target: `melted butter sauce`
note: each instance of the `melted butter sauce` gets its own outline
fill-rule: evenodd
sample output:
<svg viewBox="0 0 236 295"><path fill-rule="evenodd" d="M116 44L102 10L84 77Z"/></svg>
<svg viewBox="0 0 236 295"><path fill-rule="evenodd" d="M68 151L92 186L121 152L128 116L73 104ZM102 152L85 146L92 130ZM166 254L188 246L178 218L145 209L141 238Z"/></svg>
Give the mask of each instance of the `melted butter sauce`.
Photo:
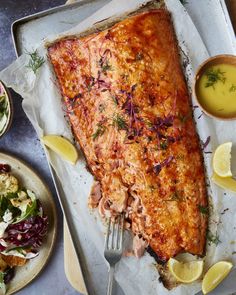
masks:
<svg viewBox="0 0 236 295"><path fill-rule="evenodd" d="M236 65L224 64L218 64L220 65L211 66L206 70L200 78L197 89L197 94L199 101L202 107L210 114L227 119L226 118L236 117ZM216 82L213 81L217 74ZM213 77L209 75L209 73L213 73Z"/></svg>

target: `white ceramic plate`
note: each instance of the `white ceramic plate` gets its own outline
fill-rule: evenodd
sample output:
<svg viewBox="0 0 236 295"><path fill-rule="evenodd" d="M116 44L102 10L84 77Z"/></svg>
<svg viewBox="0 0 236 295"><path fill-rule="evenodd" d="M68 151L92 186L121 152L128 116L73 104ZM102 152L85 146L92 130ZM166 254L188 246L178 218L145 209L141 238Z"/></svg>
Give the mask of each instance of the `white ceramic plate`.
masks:
<svg viewBox="0 0 236 295"><path fill-rule="evenodd" d="M0 164L9 164L11 167L11 173L19 179L21 186L26 188L32 190L40 200L42 204L45 213L48 217L49 225L47 234L39 251L39 255L35 258L30 260L23 266L15 268L15 275L11 282L7 286L7 295L13 294L21 289L31 282L42 270L46 264L52 252L55 241L56 235L57 223L57 219L56 210L53 198L47 186L35 171L31 168L25 163L17 158L8 154L0 152ZM1 295L1 289L0 292Z"/></svg>

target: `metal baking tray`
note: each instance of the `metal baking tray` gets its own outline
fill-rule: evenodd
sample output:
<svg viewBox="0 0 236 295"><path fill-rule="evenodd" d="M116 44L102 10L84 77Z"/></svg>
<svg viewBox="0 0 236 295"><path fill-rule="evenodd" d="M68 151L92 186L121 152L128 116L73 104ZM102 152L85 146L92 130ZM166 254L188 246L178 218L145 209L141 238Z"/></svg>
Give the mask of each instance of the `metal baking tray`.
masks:
<svg viewBox="0 0 236 295"><path fill-rule="evenodd" d="M64 5L41 12L19 19L12 24L12 36L17 57L24 52L31 51L37 48L38 44L46 37L52 34L57 34L70 29L107 3L111 0L77 0L77 2L69 5ZM78 238L78 236L73 223L69 217L70 213L66 205L64 193L60 182L57 177L55 172L49 163L50 170L56 189L63 213L64 213L77 255L81 265L82 271L88 291L88 294L106 294L106 290L107 279L105 275L107 272L107 268L103 260L97 252L96 248L91 242L87 240L86 234L82 232ZM218 4L222 5L221 15L218 15L219 19L214 21L220 24L223 22L222 15L224 16L228 26L226 33L232 37L233 33L232 26L229 20L229 16L224 4L224 0L217 0ZM201 22L194 7L196 0L189 0L186 8L190 15L194 17L194 22L197 28L202 34L201 29L202 23L198 25L197 21ZM197 2L204 10L207 7L202 3L206 0L201 0ZM211 51L210 43L208 47L210 53L213 54L214 50L213 46ZM123 294L122 290L119 288L116 294L119 295ZM205 27L205 30L209 29L209 33L215 28L211 27ZM209 0L208 2L216 1L214 0Z"/></svg>

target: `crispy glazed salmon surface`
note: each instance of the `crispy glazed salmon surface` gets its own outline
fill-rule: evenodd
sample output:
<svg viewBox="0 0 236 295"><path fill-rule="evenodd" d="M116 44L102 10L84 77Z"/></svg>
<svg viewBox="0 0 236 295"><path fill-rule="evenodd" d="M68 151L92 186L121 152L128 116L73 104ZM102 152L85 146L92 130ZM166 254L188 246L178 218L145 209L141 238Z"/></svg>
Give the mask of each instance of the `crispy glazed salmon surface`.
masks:
<svg viewBox="0 0 236 295"><path fill-rule="evenodd" d="M207 223L207 215L203 214L200 209L207 206L207 196L202 155L192 116L192 111L185 81L181 68L177 44L169 13L163 9L156 9L130 16L107 29L101 30L83 37L72 37L59 40L48 47L49 57L58 80L74 134L84 152L89 168L98 182L94 185L92 207L98 207L102 216L114 215L120 212L125 212L128 225L135 235L146 241L159 258L164 262L181 252L203 255L205 250Z"/></svg>

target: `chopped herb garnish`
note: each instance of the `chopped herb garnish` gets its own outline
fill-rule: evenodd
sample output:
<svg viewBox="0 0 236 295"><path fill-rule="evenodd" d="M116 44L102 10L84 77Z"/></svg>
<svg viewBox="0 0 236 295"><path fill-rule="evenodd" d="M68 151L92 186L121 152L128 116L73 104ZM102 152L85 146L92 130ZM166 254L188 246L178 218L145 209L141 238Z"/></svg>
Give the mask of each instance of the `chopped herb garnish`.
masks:
<svg viewBox="0 0 236 295"><path fill-rule="evenodd" d="M126 74L121 74L121 78L126 81L128 81L129 76Z"/></svg>
<svg viewBox="0 0 236 295"><path fill-rule="evenodd" d="M190 112L189 114L185 115L179 114L179 116L178 117L182 124L183 123L184 124L191 116Z"/></svg>
<svg viewBox="0 0 236 295"><path fill-rule="evenodd" d="M92 136L93 140L94 140L100 136L103 135L106 130L106 128L103 124L102 126L102 123L98 123L97 125L97 129L93 135L92 133Z"/></svg>
<svg viewBox="0 0 236 295"><path fill-rule="evenodd" d="M120 130L127 130L128 128L126 120L120 115L119 114L115 114L115 116L113 118L113 126L117 127L119 131Z"/></svg>
<svg viewBox="0 0 236 295"><path fill-rule="evenodd" d="M184 0L180 0L180 2L184 5L188 3L188 1Z"/></svg>
<svg viewBox="0 0 236 295"><path fill-rule="evenodd" d="M220 242L221 244L220 238L219 240L219 235L217 233L214 235L209 231L208 230L207 237L207 238L210 243L213 243L217 246Z"/></svg>
<svg viewBox="0 0 236 295"><path fill-rule="evenodd" d="M236 90L236 85L232 84L232 85L229 90L229 92L235 92Z"/></svg>
<svg viewBox="0 0 236 295"><path fill-rule="evenodd" d="M152 192L156 189L153 185L150 185L148 186L149 188Z"/></svg>
<svg viewBox="0 0 236 295"><path fill-rule="evenodd" d="M165 200L166 201L177 201L182 202L184 198L182 194L181 193L176 191L175 193L174 191L173 195L172 193L169 199Z"/></svg>
<svg viewBox="0 0 236 295"><path fill-rule="evenodd" d="M106 109L106 105L104 104L100 104L98 109L99 109L100 114L101 113Z"/></svg>
<svg viewBox="0 0 236 295"><path fill-rule="evenodd" d="M136 55L135 60L138 61L142 60L144 57L143 53L142 52L138 52Z"/></svg>
<svg viewBox="0 0 236 295"><path fill-rule="evenodd" d="M153 123L151 121L147 120L144 121L146 125L150 128L154 127L153 126Z"/></svg>
<svg viewBox="0 0 236 295"><path fill-rule="evenodd" d="M167 140L160 143L160 147L162 150L166 150L168 147L168 141Z"/></svg>
<svg viewBox="0 0 236 295"><path fill-rule="evenodd" d="M111 98L115 105L116 105L120 104L118 102L117 96L115 95L111 95Z"/></svg>
<svg viewBox="0 0 236 295"><path fill-rule="evenodd" d="M181 161L184 160L184 155L182 154L180 154L176 156L176 159Z"/></svg>
<svg viewBox="0 0 236 295"><path fill-rule="evenodd" d="M198 210L199 208L200 213L207 215L208 213L208 207L202 206L203 205L198 205Z"/></svg>
<svg viewBox="0 0 236 295"><path fill-rule="evenodd" d="M153 140L152 136L147 136L148 143L149 142L151 142Z"/></svg>
<svg viewBox="0 0 236 295"><path fill-rule="evenodd" d="M89 92L90 92L92 88L95 84L95 82L96 82L94 77L92 75L89 79L87 86L88 93Z"/></svg>
<svg viewBox="0 0 236 295"><path fill-rule="evenodd" d="M112 69L111 65L107 63L102 66L101 67L102 72L105 72L103 73L107 72L107 71Z"/></svg>
<svg viewBox="0 0 236 295"><path fill-rule="evenodd" d="M34 73L35 75L37 71L42 65L43 65L45 61L44 57L39 56L38 52L37 51L36 49L35 51L31 53L29 52L26 53L30 56L30 60L27 66L26 67L30 68Z"/></svg>
<svg viewBox="0 0 236 295"><path fill-rule="evenodd" d="M205 85L205 87L213 87L215 90L215 87L214 87L217 82L220 81L223 83L225 83L226 79L224 76L225 72L223 72L219 69L212 69L214 68L207 70L205 74L207 77L207 81Z"/></svg>
<svg viewBox="0 0 236 295"><path fill-rule="evenodd" d="M107 71L112 69L111 65L109 64L108 59L112 55L110 49L106 49L102 55L99 61L99 64L103 73L106 73Z"/></svg>

